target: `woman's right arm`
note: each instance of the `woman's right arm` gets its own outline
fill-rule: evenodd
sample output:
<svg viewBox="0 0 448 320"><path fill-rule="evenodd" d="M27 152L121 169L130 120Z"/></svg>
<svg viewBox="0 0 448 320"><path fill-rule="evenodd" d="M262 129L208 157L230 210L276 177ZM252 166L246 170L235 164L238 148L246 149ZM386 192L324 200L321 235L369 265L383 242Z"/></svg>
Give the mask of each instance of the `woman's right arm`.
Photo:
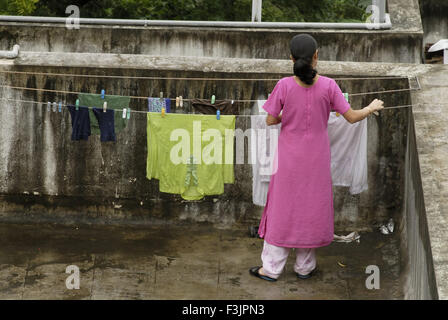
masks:
<svg viewBox="0 0 448 320"><path fill-rule="evenodd" d="M266 123L268 126L277 124L281 122L281 116L280 114L283 108L284 102L286 95L286 88L284 84L284 79L279 80L263 106L263 108L268 114L266 119Z"/></svg>
<svg viewBox="0 0 448 320"><path fill-rule="evenodd" d="M283 115L279 115L278 117L271 116L273 115L268 114L266 119L266 123L268 126L275 125L281 123L281 116Z"/></svg>
<svg viewBox="0 0 448 320"><path fill-rule="evenodd" d="M370 105L362 109L358 110L354 110L350 108L348 111L343 114L344 118L350 123L353 124L360 121L364 119L372 113L383 109L384 107L384 102L380 100L376 99L370 103Z"/></svg>

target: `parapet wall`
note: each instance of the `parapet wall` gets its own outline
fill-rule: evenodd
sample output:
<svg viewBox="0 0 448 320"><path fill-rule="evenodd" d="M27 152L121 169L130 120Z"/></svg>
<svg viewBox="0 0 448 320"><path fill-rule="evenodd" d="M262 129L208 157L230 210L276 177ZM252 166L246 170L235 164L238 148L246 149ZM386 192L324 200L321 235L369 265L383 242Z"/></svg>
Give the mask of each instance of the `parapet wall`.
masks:
<svg viewBox="0 0 448 320"><path fill-rule="evenodd" d="M321 60L331 61L384 62L422 63L422 41L423 35L418 0L389 0L388 5L392 26L390 30L346 29L297 29L287 28L283 29L203 27L150 26L145 27L98 25L81 25L79 29L67 29L63 23L34 23L2 22L0 16L0 50L10 50L14 44L19 44L24 51L49 52L106 53L151 55L176 57L181 56L212 57L217 58L289 59L289 41L296 34L306 32L312 34L319 43Z"/></svg>
<svg viewBox="0 0 448 320"><path fill-rule="evenodd" d="M16 219L57 220L67 223L78 221L108 223L181 223L185 221L208 222L225 227L240 224L257 223L263 208L252 205L252 170L250 164L235 165L235 184L225 186L225 194L196 202L185 202L178 196L158 192L158 181L146 180L146 118L144 113L132 115L126 128L119 134L117 143L100 143L98 136L91 136L88 142L74 142L70 140L71 128L69 112L57 113L47 112L46 108L0 100L0 191L2 195L2 219ZM212 58L183 58L173 61L168 57L112 55L51 53L41 54L24 52L11 66L2 66L1 70L29 72L30 74L1 74L2 83L11 86L94 93L98 93L104 88L108 94L139 96L157 96L161 90L169 97L177 96L206 98L214 94L220 99L255 99L268 96L277 81L149 80L102 78L82 78L33 75L32 72L49 72L65 74L95 74L129 76L232 78L279 78L290 75L291 62L282 60L227 59L217 61ZM336 226L345 229L367 229L401 211L403 190L405 137L407 122L402 108L385 112L379 117L370 117L368 126L369 191L351 197L345 187L335 187L335 204ZM355 81L347 80L338 81L344 92L354 93L408 88L408 79L366 80ZM75 96L4 88L1 97L18 100L74 102ZM396 94L379 96L390 105L404 105L409 103L409 91ZM323 62L319 66L322 74L337 76L338 66ZM352 97L352 108L364 107L374 96ZM147 110L146 100L131 99L132 110ZM250 127L249 117L237 118L236 127L245 130ZM253 103L239 104L240 113L249 114ZM96 64L97 59L108 67L89 67Z"/></svg>
<svg viewBox="0 0 448 320"><path fill-rule="evenodd" d="M405 179L405 185L403 209L403 213L399 219L398 229L401 237L401 246L402 268L404 277L403 284L405 295L405 299L420 300L438 299L438 294L428 227L422 183L421 173L418 156L413 112L408 112L409 123L408 127L405 169L406 174Z"/></svg>

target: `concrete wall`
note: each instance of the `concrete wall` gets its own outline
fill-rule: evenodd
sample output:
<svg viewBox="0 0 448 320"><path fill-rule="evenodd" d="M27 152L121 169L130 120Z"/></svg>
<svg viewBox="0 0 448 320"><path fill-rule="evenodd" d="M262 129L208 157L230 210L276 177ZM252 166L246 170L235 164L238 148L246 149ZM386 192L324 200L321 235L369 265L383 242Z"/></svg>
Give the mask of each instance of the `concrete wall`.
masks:
<svg viewBox="0 0 448 320"><path fill-rule="evenodd" d="M402 269L404 290L406 299L438 299L437 286L434 271L432 252L430 243L422 185L421 175L416 142L413 113L409 111L408 116L409 121L407 139L405 176L405 188L403 212L400 216L400 220L399 229L401 237Z"/></svg>
<svg viewBox="0 0 448 320"><path fill-rule="evenodd" d="M423 26L424 32L424 44L429 43L434 43L442 39L448 39L448 1L432 0L420 0L420 6Z"/></svg>
<svg viewBox="0 0 448 320"><path fill-rule="evenodd" d="M258 223L262 208L252 205L252 178L250 165L235 165L235 185L226 185L224 194L197 202L186 202L176 195L163 194L158 191L158 182L146 180L146 122L144 114L133 115L127 128L119 135L117 144L100 143L98 136L92 136L88 142L71 142L70 137L71 130L69 113L48 113L45 108L17 103L10 103L0 100L0 164L1 220L45 220L69 223L85 222L114 223L181 223L185 221L208 222L224 227L240 224ZM336 229L367 229L400 211L402 203L407 122L404 108L382 112L381 117L371 117L368 124L369 154L369 190L357 196L349 196L347 188L335 187L335 201ZM290 74L291 65L288 61L264 60L224 59L218 62L202 58L183 58L182 63L169 63L170 57L94 55L98 59L109 65L109 68L90 68L84 66L85 57L76 59L67 54L47 54L39 64L39 55L25 53L12 65L0 69L20 71L117 75L130 76L262 78L279 78ZM256 99L270 92L276 82L141 80L61 77L26 74L18 75L2 74L1 82L9 85L97 93L104 88L111 94L141 96L156 95L163 90L167 96L208 97L214 93L218 98L241 99ZM342 91L351 93L404 88L408 86L407 80L389 80L339 81ZM37 92L3 89L1 93L2 97L24 100L73 102L76 97ZM409 93L356 97L352 99L352 108L363 107L375 97L383 98L388 105L401 105L409 103ZM146 110L146 101L132 99L131 106L133 110ZM237 118L237 128L246 129L250 123L248 118ZM242 113L250 113L251 103L239 105ZM67 67L42 66L49 61ZM135 69L131 67L134 63L147 68ZM325 62L320 71L325 74Z"/></svg>
<svg viewBox="0 0 448 320"><path fill-rule="evenodd" d="M82 25L79 30L70 30L65 28L65 24L22 23L0 22L0 50L10 50L14 44L20 44L23 51L48 52L79 52L160 55L176 57L180 56L248 58L265 59L289 59L289 41L296 34L306 32L311 34L319 41L321 59L329 61L396 62L421 63L422 53L422 27L419 12L418 0L388 0L388 6L393 28L387 30L300 29L223 28L199 27L149 27Z"/></svg>
<svg viewBox="0 0 448 320"><path fill-rule="evenodd" d="M341 30L266 30L211 28L150 27L146 28L131 27L83 26L78 30L69 30L60 25L24 24L9 23L0 25L0 48L10 48L17 43L26 51L113 53L177 56L194 56L270 59L289 59L289 40L298 33L307 32L313 35L319 43L321 59L332 61L366 61L403 62L419 63L421 59L421 35L410 33L393 33L389 31L376 32Z"/></svg>

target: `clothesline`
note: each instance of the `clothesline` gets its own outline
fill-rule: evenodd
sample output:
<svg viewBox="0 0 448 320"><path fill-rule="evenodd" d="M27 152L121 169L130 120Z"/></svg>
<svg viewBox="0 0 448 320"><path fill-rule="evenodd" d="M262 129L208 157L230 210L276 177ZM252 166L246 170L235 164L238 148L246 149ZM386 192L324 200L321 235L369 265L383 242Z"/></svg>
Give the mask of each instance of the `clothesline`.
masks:
<svg viewBox="0 0 448 320"><path fill-rule="evenodd" d="M281 80L278 78L218 78L196 77L171 77L129 76L107 75L90 74L90 75L81 74L59 73L34 72L30 71L18 71L0 70L0 73L11 74L38 75L48 76L71 77L96 78L124 79L145 80L173 80L204 81L276 81ZM402 77L397 76L393 77L358 77L332 78L335 80L344 81L367 80L390 80L409 79L409 77Z"/></svg>
<svg viewBox="0 0 448 320"><path fill-rule="evenodd" d="M40 105L43 107L48 107L48 102L41 102L29 100L12 99L8 98L3 98L3 96L0 100L6 101L10 101L24 103L28 103L33 104ZM386 107L381 111L391 109L408 108L413 107L420 106L420 104L410 104L408 105L403 105L388 107ZM131 113L144 114L146 115L149 111L130 110ZM254 115L246 115L242 114L244 115L233 115L236 117L250 117ZM73 106L73 104L60 103L62 104L60 105L66 107L70 105ZM95 107L79 106L81 108L85 108L92 109ZM113 109L113 110L121 112L125 109ZM51 101L51 107L54 105ZM59 106L59 102L58 101L57 106ZM101 106L97 108L101 109Z"/></svg>
<svg viewBox="0 0 448 320"><path fill-rule="evenodd" d="M33 88L25 87L21 87L5 85L0 85L1 88L5 88L23 90L33 91L48 92L54 93L73 94L86 94L82 92L61 90L47 89ZM419 89L407 88L405 89L398 89L378 91L359 93L348 94L349 97L367 95L387 93L401 92L410 91L415 91ZM237 100L232 98L232 101L237 102L256 102L261 99L241 99ZM137 96L129 96L129 98L134 99L142 99L147 100L149 97ZM195 100L201 98L183 98L183 101L188 101ZM108 96L121 97L119 95L106 94ZM176 100L176 98L163 97L167 99ZM230 98L226 100L231 100Z"/></svg>

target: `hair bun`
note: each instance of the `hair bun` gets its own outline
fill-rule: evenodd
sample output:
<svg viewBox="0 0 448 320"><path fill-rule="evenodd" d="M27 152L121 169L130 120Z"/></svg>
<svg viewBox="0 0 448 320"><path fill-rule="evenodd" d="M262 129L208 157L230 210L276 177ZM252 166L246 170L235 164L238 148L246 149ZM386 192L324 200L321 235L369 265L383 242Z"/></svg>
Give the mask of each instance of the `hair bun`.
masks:
<svg viewBox="0 0 448 320"><path fill-rule="evenodd" d="M303 82L308 85L312 85L317 72L306 59L302 58L300 58L295 61L294 66L294 74Z"/></svg>

